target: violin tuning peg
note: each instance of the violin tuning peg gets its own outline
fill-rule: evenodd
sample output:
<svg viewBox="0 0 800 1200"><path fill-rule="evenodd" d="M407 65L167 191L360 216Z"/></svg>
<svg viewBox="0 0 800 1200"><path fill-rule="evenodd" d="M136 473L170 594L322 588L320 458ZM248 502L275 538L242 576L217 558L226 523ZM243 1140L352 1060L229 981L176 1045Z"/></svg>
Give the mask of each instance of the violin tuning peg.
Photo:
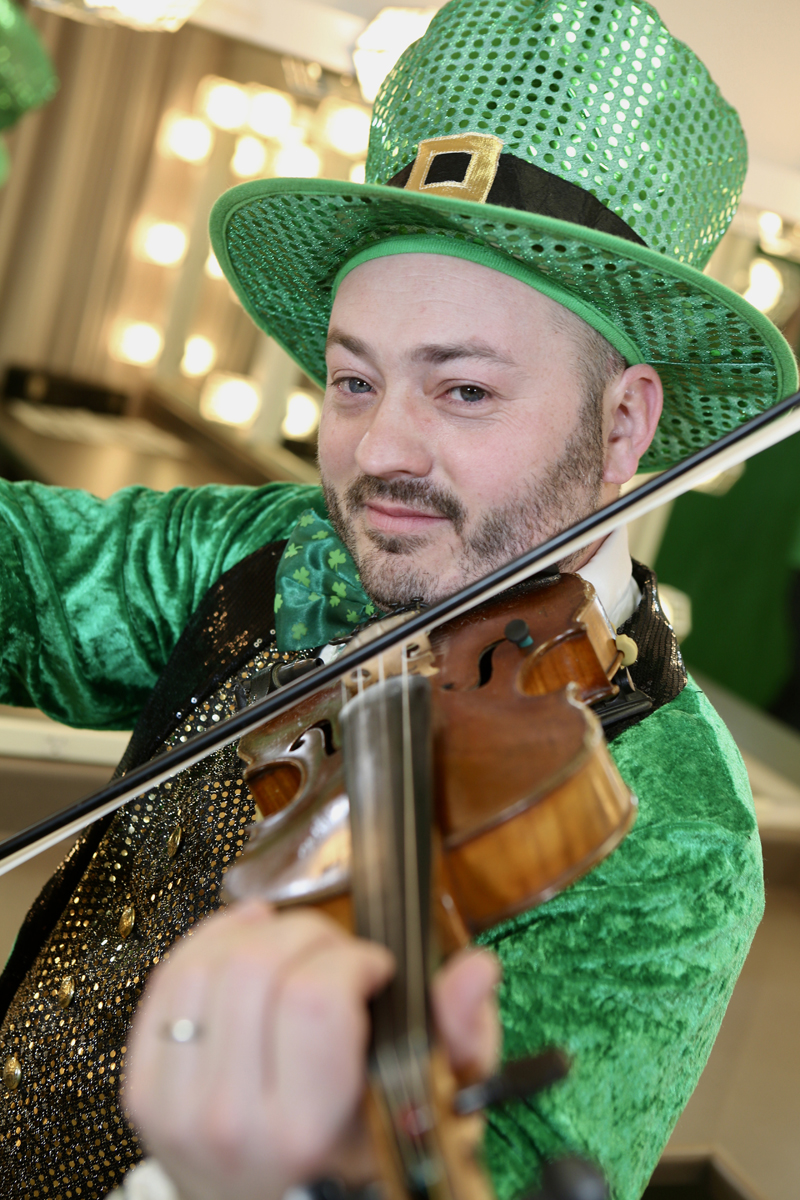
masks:
<svg viewBox="0 0 800 1200"><path fill-rule="evenodd" d="M479 1083L462 1088L455 1096L453 1108L457 1115L468 1115L492 1105L529 1097L559 1081L567 1075L569 1068L568 1058L559 1050L552 1047L538 1055L515 1060L506 1064L501 1072Z"/></svg>
<svg viewBox="0 0 800 1200"><path fill-rule="evenodd" d="M541 1191L529 1196L525 1200L608 1200L609 1194L607 1185L604 1175L596 1165L576 1156L568 1156L550 1163L544 1168Z"/></svg>

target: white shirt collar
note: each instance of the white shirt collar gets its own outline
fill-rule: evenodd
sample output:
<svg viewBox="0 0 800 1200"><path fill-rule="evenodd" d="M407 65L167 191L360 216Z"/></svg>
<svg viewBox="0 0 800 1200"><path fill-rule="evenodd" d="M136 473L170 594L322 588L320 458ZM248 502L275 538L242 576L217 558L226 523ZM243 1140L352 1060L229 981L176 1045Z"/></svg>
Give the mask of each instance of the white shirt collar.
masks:
<svg viewBox="0 0 800 1200"><path fill-rule="evenodd" d="M632 575L632 563L628 547L628 535L627 526L620 526L606 538L592 557L577 573L592 584L611 622L616 628L623 624L633 614L641 599L641 592Z"/></svg>

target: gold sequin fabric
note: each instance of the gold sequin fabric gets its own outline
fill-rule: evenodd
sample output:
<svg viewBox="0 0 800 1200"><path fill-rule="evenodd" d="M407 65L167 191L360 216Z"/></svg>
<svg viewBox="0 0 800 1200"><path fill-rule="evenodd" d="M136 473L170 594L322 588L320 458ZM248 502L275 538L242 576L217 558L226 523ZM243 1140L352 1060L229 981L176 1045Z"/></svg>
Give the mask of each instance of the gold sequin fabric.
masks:
<svg viewBox="0 0 800 1200"><path fill-rule="evenodd" d="M189 933L196 922L218 907L223 875L242 849L255 810L241 773L242 764L234 743L121 809L104 836L81 881L13 1001L0 1032L0 1057L18 1059L22 1073L16 1091L0 1083L0 1197L17 1200L105 1198L142 1154L138 1141L120 1109L119 1086L124 1070L128 1028L148 974L178 936ZM171 746L215 724L235 710L234 688L254 673L285 657L270 649L238 671L184 720L164 746Z"/></svg>

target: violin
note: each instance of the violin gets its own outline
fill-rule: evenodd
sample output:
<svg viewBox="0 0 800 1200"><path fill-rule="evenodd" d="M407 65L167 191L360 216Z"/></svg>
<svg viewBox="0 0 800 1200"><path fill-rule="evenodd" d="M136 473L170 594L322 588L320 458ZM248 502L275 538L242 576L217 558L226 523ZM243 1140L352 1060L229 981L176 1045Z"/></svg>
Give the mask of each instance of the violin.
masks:
<svg viewBox="0 0 800 1200"><path fill-rule="evenodd" d="M621 691L614 677L636 658L629 638L623 650L590 584L573 574L518 587L425 635L399 642L391 653L375 656L243 738L238 748L261 821L252 830L246 851L226 877L231 900L255 896L281 908L300 903L321 904L350 927L353 917L340 902L351 886L349 795L365 786L352 765L347 785L345 766L371 758L382 743L381 771L399 750L385 730L363 734L345 755L342 745L370 718L379 701L393 710L397 685L407 692L411 741L431 741L430 785L436 797L434 818L440 839L437 927L446 952L465 945L472 936L545 900L586 871L614 848L635 818L635 801L617 774L591 706L614 699ZM341 662L392 627L399 629L407 616L375 622L348 644ZM250 683L258 700L260 679Z"/></svg>
<svg viewBox="0 0 800 1200"><path fill-rule="evenodd" d="M373 1043L368 1109L383 1182L392 1200L420 1195L488 1200L492 1192L478 1162L481 1125L458 1080L449 1071L428 1027L427 988L433 959L465 945L475 934L540 903L595 865L619 843L635 819L636 801L611 759L594 706L620 717L613 705L636 651L631 639L618 639L590 584L574 574L530 582L348 671L335 683L245 736L238 748L261 821L252 830L244 854L226 875L226 900L257 897L282 909L314 902L354 933L389 946L398 965L394 979L373 1004ZM517 1094L563 1076L566 1064L552 1053L512 1067ZM410 620L407 614L374 623L345 648L342 665L359 649ZM275 684L275 667L249 681L254 697Z"/></svg>

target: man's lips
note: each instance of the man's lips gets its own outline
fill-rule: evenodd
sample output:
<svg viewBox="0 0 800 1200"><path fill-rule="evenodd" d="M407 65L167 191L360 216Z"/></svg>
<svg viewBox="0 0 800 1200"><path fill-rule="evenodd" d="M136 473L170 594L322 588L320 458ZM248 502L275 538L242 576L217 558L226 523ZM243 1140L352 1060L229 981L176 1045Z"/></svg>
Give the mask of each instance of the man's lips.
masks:
<svg viewBox="0 0 800 1200"><path fill-rule="evenodd" d="M423 511L387 501L370 500L364 503L363 508L369 523L375 528L387 534L418 533L431 531L436 525L446 523L448 519L436 513L427 513Z"/></svg>

